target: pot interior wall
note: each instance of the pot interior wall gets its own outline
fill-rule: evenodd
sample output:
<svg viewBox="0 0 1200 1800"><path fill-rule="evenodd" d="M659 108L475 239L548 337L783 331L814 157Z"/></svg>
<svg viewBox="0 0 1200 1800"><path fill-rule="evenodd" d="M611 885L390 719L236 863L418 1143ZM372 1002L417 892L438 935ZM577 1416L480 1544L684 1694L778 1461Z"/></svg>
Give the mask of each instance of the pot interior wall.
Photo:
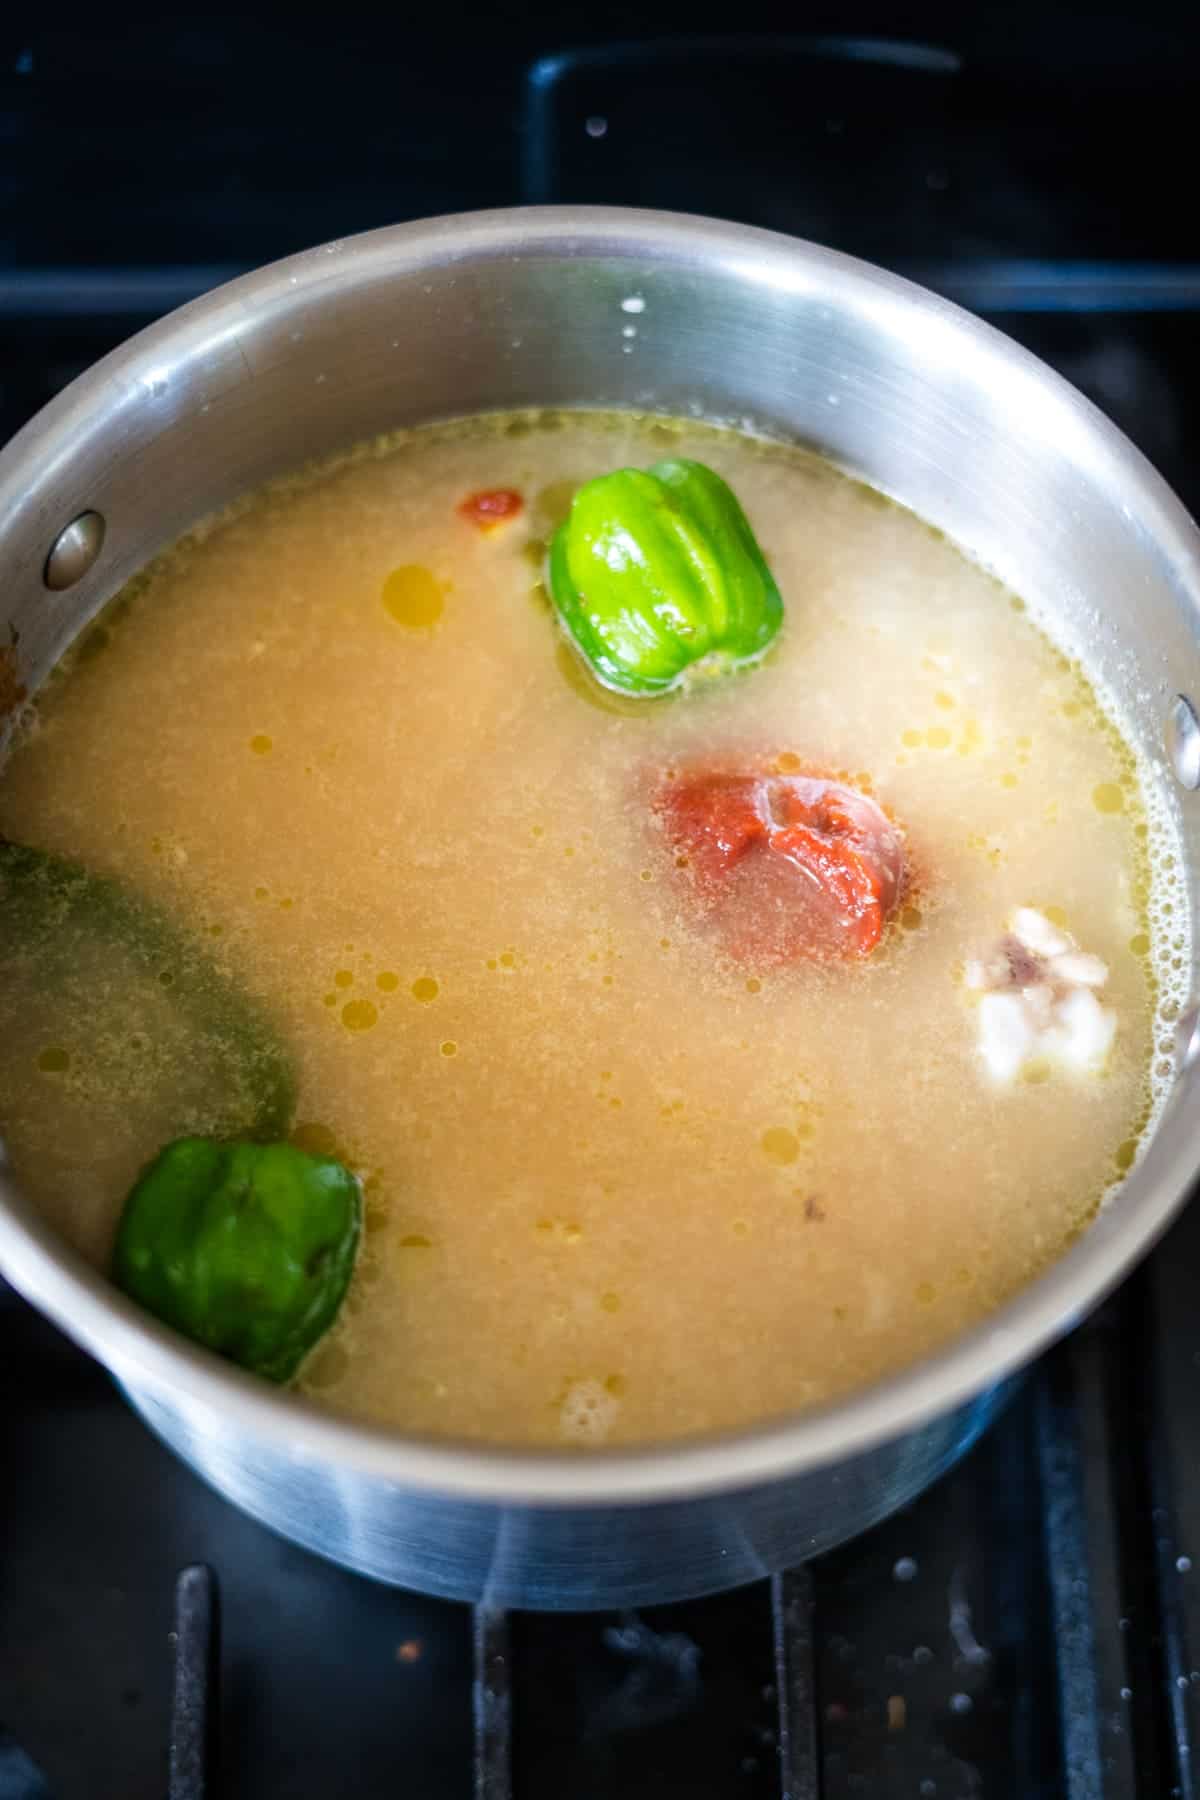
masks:
<svg viewBox="0 0 1200 1800"><path fill-rule="evenodd" d="M96 367L0 458L0 519L7 574L0 614L21 633L21 663L33 686L87 616L146 559L209 511L274 474L360 438L403 425L483 410L542 405L634 407L706 416L814 444L911 506L1029 596L1049 599L1071 635L1119 694L1144 745L1157 755L1168 698L1197 684L1195 619L1184 594L1190 571L1174 567L1160 546L1160 519L1129 507L1123 479L1132 449L1095 442L1090 407L1021 352L945 304L882 275L865 285L847 280L844 259L793 260L784 241L762 236L760 254L722 255L705 246L703 229L625 228L619 253L591 232L585 245L565 229L521 255L490 253L488 214L401 243L382 233L290 260L184 309ZM68 594L50 595L40 576L56 532L85 507L101 511L108 527L104 550L93 572Z"/></svg>

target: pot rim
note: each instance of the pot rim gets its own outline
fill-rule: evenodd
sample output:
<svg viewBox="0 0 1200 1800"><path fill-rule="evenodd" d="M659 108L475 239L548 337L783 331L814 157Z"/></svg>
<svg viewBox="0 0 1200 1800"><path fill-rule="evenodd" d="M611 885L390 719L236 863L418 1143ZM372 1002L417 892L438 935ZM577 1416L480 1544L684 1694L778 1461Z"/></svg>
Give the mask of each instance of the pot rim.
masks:
<svg viewBox="0 0 1200 1800"><path fill-rule="evenodd" d="M17 1289L133 1389L186 1400L212 1414L214 1429L260 1436L274 1453L350 1468L396 1484L475 1502L553 1506L634 1505L744 1488L844 1460L903 1435L1002 1380L1080 1320L1153 1244L1182 1204L1200 1161L1200 1121L1188 1128L1176 1092L1118 1198L1059 1260L989 1317L933 1354L836 1402L730 1433L620 1449L519 1449L475 1441L410 1437L341 1417L239 1370L157 1323L60 1241L0 1174L0 1268ZM984 322L899 276L804 240L693 215L604 207L530 207L443 216L375 230L276 261L220 287L146 328L86 371L19 432L0 455L0 534L28 484L27 465L69 459L72 437L110 383L135 384L166 358L173 361L238 330L250 311L287 299L319 298L321 287L501 258L627 258L641 270L697 260L783 295L827 294L832 278L848 304L889 314L895 324L944 331L950 368L958 345L1005 382L1022 381L1038 394L1040 429L1050 417L1073 453L1121 490L1195 614L1200 614L1200 533L1166 483L1116 427L1056 373Z"/></svg>

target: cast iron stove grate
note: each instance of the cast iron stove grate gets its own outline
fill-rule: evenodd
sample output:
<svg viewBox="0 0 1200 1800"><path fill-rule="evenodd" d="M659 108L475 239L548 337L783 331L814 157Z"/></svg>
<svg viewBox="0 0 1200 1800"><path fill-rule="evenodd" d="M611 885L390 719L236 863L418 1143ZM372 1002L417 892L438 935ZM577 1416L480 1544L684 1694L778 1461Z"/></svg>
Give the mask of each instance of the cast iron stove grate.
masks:
<svg viewBox="0 0 1200 1800"><path fill-rule="evenodd" d="M1015 1402L963 1463L906 1511L816 1563L729 1593L634 1614L514 1615L425 1601L330 1570L236 1515L155 1444L98 1371L14 1301L4 1308L2 1346L14 1463L7 1481L0 1708L23 1742L0 1743L2 1800L139 1800L167 1789L170 1800L266 1800L339 1792L487 1800L638 1800L648 1795L750 1800L968 1800L1189 1800L1199 1692L1196 1582L1184 1546L1198 1522L1189 1483L1196 1329L1194 1258L1200 1224L1185 1218L1151 1267L1034 1372ZM47 1465L46 1413L57 1402L61 1435L101 1433L111 1467L92 1456L84 1491L54 1494L64 1471ZM96 1713L107 1667L133 1655L157 1703L117 1721ZM106 1605L114 1576L184 1560L189 1542L206 1556L179 1574L171 1626L168 1575L127 1600L121 1624ZM134 1510L126 1550L72 1547L71 1532L115 1502ZM268 1614L296 1592L307 1631ZM96 1694L70 1679L78 1635ZM218 1643L218 1567L230 1625ZM33 1531L32 1511L58 1513ZM340 1760L349 1785L329 1785ZM17 1386L42 1388L22 1405Z"/></svg>

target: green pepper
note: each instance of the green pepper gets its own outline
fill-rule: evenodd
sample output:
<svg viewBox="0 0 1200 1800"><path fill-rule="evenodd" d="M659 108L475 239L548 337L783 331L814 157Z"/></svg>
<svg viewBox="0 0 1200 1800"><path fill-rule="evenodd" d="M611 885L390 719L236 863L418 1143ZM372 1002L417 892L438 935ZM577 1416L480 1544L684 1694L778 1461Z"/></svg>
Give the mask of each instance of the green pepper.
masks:
<svg viewBox="0 0 1200 1800"><path fill-rule="evenodd" d="M112 1271L117 1284L150 1312L198 1343L274 1382L288 1382L305 1356L333 1322L350 1281L360 1230L361 1200L357 1180L335 1159L308 1154L286 1143L264 1145L190 1137L169 1144L140 1176L127 1199L116 1239Z"/></svg>
<svg viewBox="0 0 1200 1800"><path fill-rule="evenodd" d="M624 694L648 696L672 690L703 663L708 670L734 667L761 657L777 634L783 615L782 598L738 500L720 476L699 462L668 458L645 472L625 467L586 483L575 495L568 518L554 536L550 556L550 594L566 631L600 682Z"/></svg>

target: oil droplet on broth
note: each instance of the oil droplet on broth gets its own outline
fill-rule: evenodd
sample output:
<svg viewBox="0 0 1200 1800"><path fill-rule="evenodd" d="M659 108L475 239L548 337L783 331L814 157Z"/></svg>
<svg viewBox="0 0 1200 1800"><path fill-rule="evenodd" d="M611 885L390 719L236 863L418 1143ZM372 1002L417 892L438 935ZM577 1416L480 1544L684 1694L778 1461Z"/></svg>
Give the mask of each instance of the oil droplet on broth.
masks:
<svg viewBox="0 0 1200 1800"><path fill-rule="evenodd" d="M444 589L429 569L420 565L403 565L392 571L383 583L381 598L385 610L394 621L407 629L430 629L439 621L444 607Z"/></svg>
<svg viewBox="0 0 1200 1800"><path fill-rule="evenodd" d="M259 733L252 736L249 741L250 750L257 755L265 755L271 751L273 746L273 742L269 735Z"/></svg>
<svg viewBox="0 0 1200 1800"><path fill-rule="evenodd" d="M560 1218L540 1218L535 1225L536 1233L544 1239L559 1239L568 1244L577 1244L582 1238L582 1228L577 1222L564 1220Z"/></svg>
<svg viewBox="0 0 1200 1800"><path fill-rule="evenodd" d="M796 1160L800 1146L799 1139L794 1132L784 1127L773 1127L764 1132L760 1140L760 1147L769 1160L780 1165L790 1164Z"/></svg>
<svg viewBox="0 0 1200 1800"><path fill-rule="evenodd" d="M345 969L338 969L335 973L333 978L335 986L341 988L346 988L353 984L353 975L352 971Z"/></svg>
<svg viewBox="0 0 1200 1800"><path fill-rule="evenodd" d="M376 985L383 992L388 993L396 991L399 985L399 977L393 972L384 970L378 973L376 977Z"/></svg>
<svg viewBox="0 0 1200 1800"><path fill-rule="evenodd" d="M439 985L436 979L429 977L421 977L414 981L410 990L413 998L418 1002L424 1004L430 1003L437 998L439 991Z"/></svg>
<svg viewBox="0 0 1200 1800"><path fill-rule="evenodd" d="M975 716L970 716L964 721L963 734L957 746L958 753L962 755L969 755L979 750L984 741L984 735Z"/></svg>
<svg viewBox="0 0 1200 1800"><path fill-rule="evenodd" d="M377 1009L371 1002L364 1000L356 1000L347 1003L342 1010L341 1016L343 1024L348 1030L355 1032L364 1031L373 1027L378 1019Z"/></svg>
<svg viewBox="0 0 1200 1800"><path fill-rule="evenodd" d="M1094 788L1092 798L1097 811L1110 815L1123 812L1125 803L1122 787L1117 782L1104 782Z"/></svg>

